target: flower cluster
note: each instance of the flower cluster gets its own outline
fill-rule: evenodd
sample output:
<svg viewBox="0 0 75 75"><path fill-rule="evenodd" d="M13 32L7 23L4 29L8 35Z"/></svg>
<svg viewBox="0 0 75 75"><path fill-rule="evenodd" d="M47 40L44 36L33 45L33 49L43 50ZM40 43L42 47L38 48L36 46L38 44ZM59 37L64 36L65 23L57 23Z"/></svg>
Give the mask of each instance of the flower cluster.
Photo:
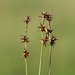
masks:
<svg viewBox="0 0 75 75"><path fill-rule="evenodd" d="M50 45L54 46L55 42L57 39L56 37L52 36L50 40Z"/></svg>
<svg viewBox="0 0 75 75"><path fill-rule="evenodd" d="M26 32L27 34L28 24L29 23L31 19L30 20L30 16L28 16L23 20L26 24Z"/></svg>
<svg viewBox="0 0 75 75"><path fill-rule="evenodd" d="M43 24L40 23L40 26L38 27L40 31L44 32L45 30L45 26L44 28Z"/></svg>
<svg viewBox="0 0 75 75"><path fill-rule="evenodd" d="M42 18L42 24L44 24L45 18L47 20L50 25L50 21L52 21L53 17L54 16L50 13L46 12L41 12L41 16L38 16Z"/></svg>
<svg viewBox="0 0 75 75"><path fill-rule="evenodd" d="M21 36L22 43L26 42L30 42L29 41L26 35L21 35L22 37Z"/></svg>
<svg viewBox="0 0 75 75"><path fill-rule="evenodd" d="M24 55L21 55L25 58L27 58L29 55L29 53L26 48L26 43L30 42L29 41L29 38L27 36L27 32L28 24L30 21L30 16L27 16L24 21L26 24L26 34L25 35L21 35L21 39L22 41L20 42L25 44L25 45L24 49L22 53Z"/></svg>
<svg viewBox="0 0 75 75"><path fill-rule="evenodd" d="M57 38L53 36L52 31L53 33L53 29L51 29L50 21L51 22L53 18L53 15L51 13L45 12L41 12L41 16L38 16L42 19L42 23L41 21L39 28L38 26L40 32L41 31L42 32L42 36L41 43L42 44L41 47L40 59L39 68L39 75L41 75L41 69L42 59L43 55L42 57L43 49L43 47L44 45L46 48L48 42L49 45L47 46L51 46L51 51L49 48L49 70L48 68L49 75L51 75L50 71L51 65L51 57L52 51L52 47L54 47L55 42L57 39ZM43 25L45 24L45 20L46 21L48 22L48 26ZM42 46L42 45L43 45L43 46Z"/></svg>
<svg viewBox="0 0 75 75"><path fill-rule="evenodd" d="M48 40L48 37L46 35L45 37L41 39L41 40L42 43L45 47Z"/></svg>
<svg viewBox="0 0 75 75"><path fill-rule="evenodd" d="M48 41L49 41L50 45L53 46L54 46L56 39L57 41L56 36L55 38L52 34L53 29L51 29L50 21L51 22L53 18L53 15L51 13L45 12L41 12L41 16L38 16L42 18L42 24L41 22L39 27L38 27L40 31L45 32L45 37L41 39L41 42L45 47ZM48 21L48 27L47 29L44 25L45 20Z"/></svg>
<svg viewBox="0 0 75 75"><path fill-rule="evenodd" d="M27 51L24 47L23 54L24 59L25 58L29 56L29 52L27 52Z"/></svg>
<svg viewBox="0 0 75 75"><path fill-rule="evenodd" d="M57 39L54 35L53 37L52 31L53 33L53 29L51 27L50 22L52 21L53 17L54 16L50 13L46 12L41 12L41 16L39 16L42 20L42 21L38 27L38 30L42 32L41 45L41 50L40 57L39 70L39 75L41 75L41 71L42 61L43 56L42 58L43 54L43 47L45 46L46 47L48 43L49 45L47 46L51 46L51 51L49 48L49 57L50 55L49 60L49 70L48 68L49 72L49 75L52 75L50 74L51 62L51 57L52 51L52 47L54 47L54 45ZM26 25L25 27L26 31L25 29L25 33L23 36L21 33L21 43L25 43L23 44L25 45L22 53L22 58L23 56L25 60L26 70L26 75L28 75L27 66L27 59L26 59L29 55L29 53L27 49L27 43L29 43L29 39L27 35L28 31L28 25L31 19L30 20L30 16L28 16L22 21L24 21ZM47 27L46 25L45 27L45 21L49 22L48 23Z"/></svg>
<svg viewBox="0 0 75 75"><path fill-rule="evenodd" d="M27 16L24 20L24 21L26 24L27 26L30 20L30 16Z"/></svg>

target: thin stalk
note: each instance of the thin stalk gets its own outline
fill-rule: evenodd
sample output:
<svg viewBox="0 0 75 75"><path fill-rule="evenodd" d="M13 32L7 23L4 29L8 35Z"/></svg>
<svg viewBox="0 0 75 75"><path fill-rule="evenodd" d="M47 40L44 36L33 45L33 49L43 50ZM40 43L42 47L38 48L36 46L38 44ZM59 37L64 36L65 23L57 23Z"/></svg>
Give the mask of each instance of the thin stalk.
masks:
<svg viewBox="0 0 75 75"><path fill-rule="evenodd" d="M42 24L44 25L45 18L42 18Z"/></svg>
<svg viewBox="0 0 75 75"><path fill-rule="evenodd" d="M41 71L42 65L43 53L43 44L41 42L41 48L40 57L39 68L39 74L37 75L41 75ZM41 33L42 38L43 37L43 33Z"/></svg>
<svg viewBox="0 0 75 75"><path fill-rule="evenodd" d="M26 32L25 34L27 37L28 25L27 23L25 28ZM25 41L25 48L26 50L26 45L27 43Z"/></svg>
<svg viewBox="0 0 75 75"><path fill-rule="evenodd" d="M50 50L50 37L51 33L49 36L49 66L48 71L48 75L51 75L51 57L52 55L51 56L52 52L52 45ZM48 23L48 28L51 29L50 22L49 20Z"/></svg>
<svg viewBox="0 0 75 75"><path fill-rule="evenodd" d="M27 59L25 57L25 64L26 72L25 70L26 74L27 75L28 75L28 70ZM26 41L25 44L25 50L27 46L27 45ZM27 27L26 29L26 37L27 35Z"/></svg>
<svg viewBox="0 0 75 75"><path fill-rule="evenodd" d="M26 41L25 43L25 50L26 48Z"/></svg>
<svg viewBox="0 0 75 75"><path fill-rule="evenodd" d="M26 26L26 34L27 36L28 27L28 23Z"/></svg>
<svg viewBox="0 0 75 75"><path fill-rule="evenodd" d="M27 59L25 59L25 63L26 71L26 75L28 75L28 70Z"/></svg>
<svg viewBox="0 0 75 75"><path fill-rule="evenodd" d="M25 70L26 74L27 75L28 75L28 68L27 63L27 59L25 57L25 65L26 71ZM26 41L25 43L25 50L26 48Z"/></svg>
<svg viewBox="0 0 75 75"><path fill-rule="evenodd" d="M41 43L41 49L40 58L39 69L39 74L37 75L41 75L41 69L42 65L43 53L43 45Z"/></svg>
<svg viewBox="0 0 75 75"><path fill-rule="evenodd" d="M49 70L48 68L49 72L48 70L48 75L51 75L51 62L52 50L52 45L51 47L51 51L49 48Z"/></svg>

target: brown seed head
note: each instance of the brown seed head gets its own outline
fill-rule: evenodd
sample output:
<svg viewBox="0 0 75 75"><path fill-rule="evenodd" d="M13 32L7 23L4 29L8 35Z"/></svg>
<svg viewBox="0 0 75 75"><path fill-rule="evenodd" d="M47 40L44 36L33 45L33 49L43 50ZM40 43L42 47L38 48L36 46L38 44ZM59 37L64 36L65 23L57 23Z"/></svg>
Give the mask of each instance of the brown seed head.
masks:
<svg viewBox="0 0 75 75"><path fill-rule="evenodd" d="M23 53L22 53L24 58L27 58L29 56L29 52L27 52L27 51L24 47Z"/></svg>
<svg viewBox="0 0 75 75"><path fill-rule="evenodd" d="M44 28L43 24L40 23L40 26L38 27L40 31L43 31L41 32L45 31L45 26Z"/></svg>
<svg viewBox="0 0 75 75"><path fill-rule="evenodd" d="M29 41L26 35L21 35L22 37L21 36L22 43L26 42L30 42Z"/></svg>
<svg viewBox="0 0 75 75"><path fill-rule="evenodd" d="M51 16L54 16L50 13L47 13L46 18L46 20L50 22L51 20L52 22L53 17Z"/></svg>
<svg viewBox="0 0 75 75"><path fill-rule="evenodd" d="M47 12L41 12L42 15L38 17L45 18L46 18L46 16Z"/></svg>
<svg viewBox="0 0 75 75"><path fill-rule="evenodd" d="M52 36L50 40L50 45L53 46L54 46L56 39L57 41L56 37Z"/></svg>
<svg viewBox="0 0 75 75"><path fill-rule="evenodd" d="M29 23L31 19L30 20L30 16L27 16L24 21L26 24L27 26L28 24Z"/></svg>
<svg viewBox="0 0 75 75"><path fill-rule="evenodd" d="M53 29L52 30L47 28L45 28L46 34L48 34L48 36L52 33Z"/></svg>
<svg viewBox="0 0 75 75"><path fill-rule="evenodd" d="M45 37L41 39L41 43L45 46L46 46L48 39L47 35L46 37Z"/></svg>

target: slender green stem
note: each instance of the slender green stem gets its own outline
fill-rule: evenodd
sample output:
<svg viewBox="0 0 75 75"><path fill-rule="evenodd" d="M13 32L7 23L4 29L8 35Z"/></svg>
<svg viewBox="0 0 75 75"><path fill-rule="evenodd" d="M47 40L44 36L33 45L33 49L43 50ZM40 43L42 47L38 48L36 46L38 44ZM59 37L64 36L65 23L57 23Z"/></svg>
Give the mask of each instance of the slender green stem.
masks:
<svg viewBox="0 0 75 75"><path fill-rule="evenodd" d="M27 46L26 45L26 41L25 44L25 50Z"/></svg>
<svg viewBox="0 0 75 75"><path fill-rule="evenodd" d="M25 63L26 71L26 75L28 75L28 68L27 63L27 59L25 57ZM26 41L25 43L25 50L26 48Z"/></svg>
<svg viewBox="0 0 75 75"><path fill-rule="evenodd" d="M28 25L27 23L25 28L26 32L25 31L27 37Z"/></svg>
<svg viewBox="0 0 75 75"><path fill-rule="evenodd" d="M28 68L27 63L27 59L25 57L25 64L26 72L25 70L26 74L27 75L28 75ZM25 41L25 50L27 46L26 44L27 44ZM27 27L26 29L26 37L27 35Z"/></svg>
<svg viewBox="0 0 75 75"><path fill-rule="evenodd" d="M41 36L43 39L44 34L45 33L41 32Z"/></svg>
<svg viewBox="0 0 75 75"><path fill-rule="evenodd" d="M49 70L48 68L49 72L48 70L48 75L51 75L51 62L52 50L52 45L51 47L51 51L49 48Z"/></svg>
<svg viewBox="0 0 75 75"><path fill-rule="evenodd" d="M42 24L44 25L45 18L42 18Z"/></svg>
<svg viewBox="0 0 75 75"><path fill-rule="evenodd" d="M28 70L27 59L25 59L25 63L26 71L26 75L28 75Z"/></svg>
<svg viewBox="0 0 75 75"><path fill-rule="evenodd" d="M51 56L52 52L52 45L50 50L50 37L51 33L49 36L49 66L48 71L48 75L51 75L51 57L52 55ZM48 23L48 28L51 29L50 22L49 20Z"/></svg>
<svg viewBox="0 0 75 75"><path fill-rule="evenodd" d="M40 57L39 68L39 74L37 75L41 75L41 71L42 65L43 53L43 44L41 42L41 48ZM43 38L43 33L41 31L41 35Z"/></svg>
<svg viewBox="0 0 75 75"><path fill-rule="evenodd" d="M41 75L41 69L42 65L43 53L43 45L41 43L41 49L40 58L39 69L39 74L37 75Z"/></svg>
<svg viewBox="0 0 75 75"><path fill-rule="evenodd" d="M51 29L50 22L49 20L48 23L48 28Z"/></svg>
<svg viewBox="0 0 75 75"><path fill-rule="evenodd" d="M27 37L27 23L25 26L25 34ZM25 50L26 48L26 41L24 44Z"/></svg>

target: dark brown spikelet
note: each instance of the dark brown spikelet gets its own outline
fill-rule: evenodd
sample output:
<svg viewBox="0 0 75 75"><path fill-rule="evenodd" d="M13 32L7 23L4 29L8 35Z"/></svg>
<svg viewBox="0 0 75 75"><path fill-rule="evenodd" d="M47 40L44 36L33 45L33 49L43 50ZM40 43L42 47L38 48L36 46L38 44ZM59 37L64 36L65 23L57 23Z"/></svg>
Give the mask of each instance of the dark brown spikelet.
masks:
<svg viewBox="0 0 75 75"><path fill-rule="evenodd" d="M45 28L46 34L48 34L48 36L52 33L53 29L52 30L47 28Z"/></svg>
<svg viewBox="0 0 75 75"><path fill-rule="evenodd" d="M45 18L46 18L47 12L41 12L42 15L38 17Z"/></svg>
<svg viewBox="0 0 75 75"><path fill-rule="evenodd" d="M41 32L45 31L45 26L44 28L43 24L40 23L40 26L38 27L40 31L43 31Z"/></svg>
<svg viewBox="0 0 75 75"><path fill-rule="evenodd" d="M27 26L30 21L30 16L27 16L24 21L26 24Z"/></svg>
<svg viewBox="0 0 75 75"><path fill-rule="evenodd" d="M24 21L26 24L26 32L27 34L28 24L29 23L31 19L30 20L30 16L27 16L24 20Z"/></svg>
<svg viewBox="0 0 75 75"><path fill-rule="evenodd" d="M53 17L51 16L54 16L50 13L47 13L46 18L46 20L50 22L51 20L52 22Z"/></svg>
<svg viewBox="0 0 75 75"><path fill-rule="evenodd" d="M22 42L20 43L28 42L29 42L29 41L26 35L21 35L22 37L21 38Z"/></svg>
<svg viewBox="0 0 75 75"><path fill-rule="evenodd" d="M58 39L56 37L52 36L50 40L50 45L54 47L55 41Z"/></svg>
<svg viewBox="0 0 75 75"><path fill-rule="evenodd" d="M54 16L50 13L47 13L46 18L46 19L48 22L49 27L51 30L50 21L52 21L53 17L51 16Z"/></svg>
<svg viewBox="0 0 75 75"><path fill-rule="evenodd" d="M42 19L42 23L43 25L46 18L47 12L41 12L42 15L38 17L41 17Z"/></svg>
<svg viewBox="0 0 75 75"><path fill-rule="evenodd" d="M24 58L27 58L29 56L29 52L24 48L24 49L22 53Z"/></svg>
<svg viewBox="0 0 75 75"><path fill-rule="evenodd" d="M41 43L46 47L47 41L48 41L48 37L47 36L41 39Z"/></svg>

